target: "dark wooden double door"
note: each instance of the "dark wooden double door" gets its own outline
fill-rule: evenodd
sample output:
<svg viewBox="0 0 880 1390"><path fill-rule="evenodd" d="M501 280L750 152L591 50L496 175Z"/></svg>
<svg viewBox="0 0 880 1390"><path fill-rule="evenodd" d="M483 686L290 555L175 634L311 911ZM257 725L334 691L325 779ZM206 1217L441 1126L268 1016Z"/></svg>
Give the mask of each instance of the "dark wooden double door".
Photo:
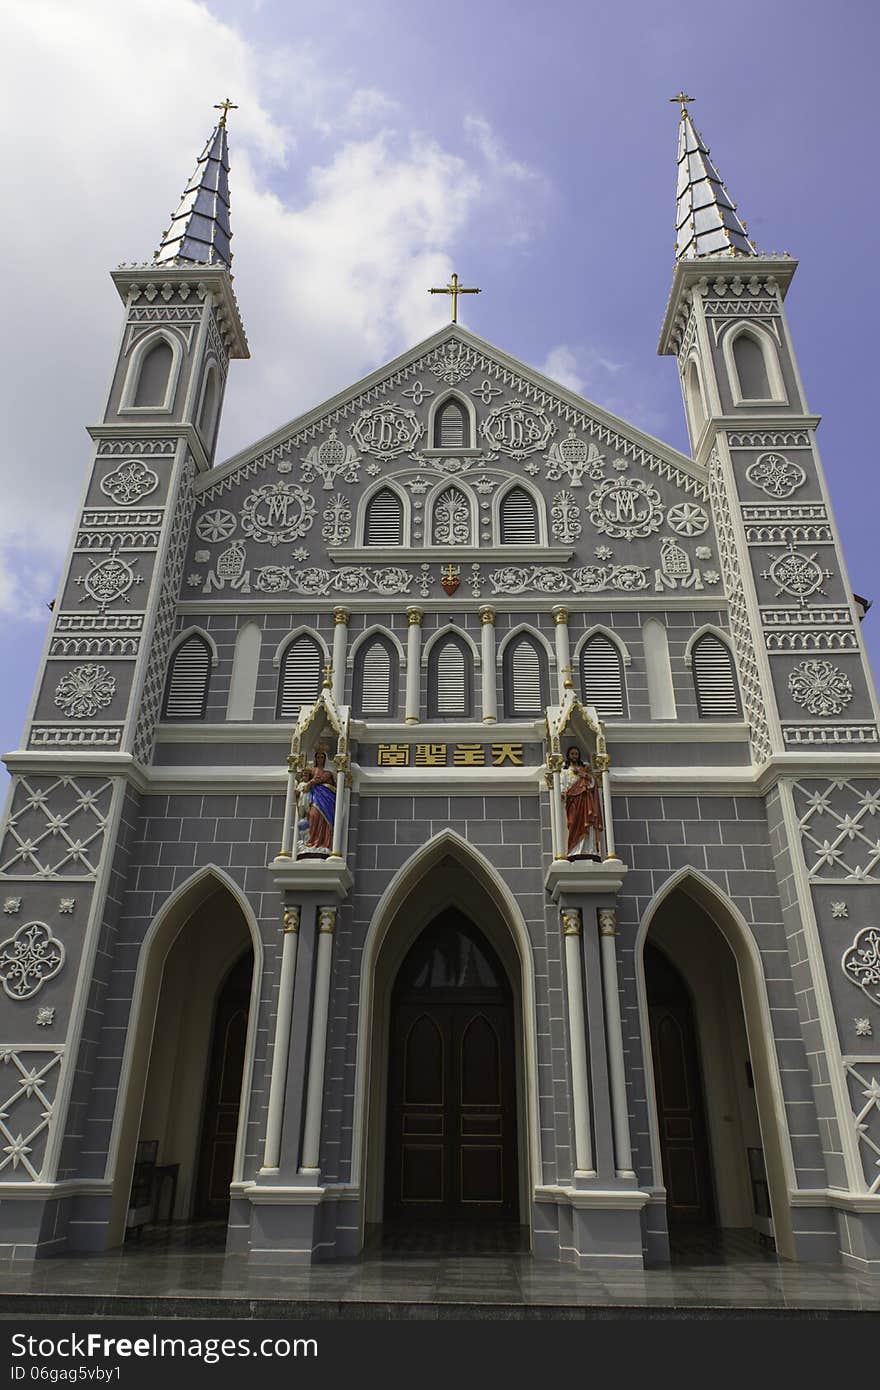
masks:
<svg viewBox="0 0 880 1390"><path fill-rule="evenodd" d="M202 1127L198 1179L196 1188L195 1215L200 1218L222 1218L228 1214L238 1126L254 959L249 950L229 972L218 995L214 1019Z"/></svg>
<svg viewBox="0 0 880 1390"><path fill-rule="evenodd" d="M508 978L495 952L471 921L450 909L427 927L402 963L392 998L391 1010L385 1219L460 1221L518 1218L513 1004Z"/></svg>

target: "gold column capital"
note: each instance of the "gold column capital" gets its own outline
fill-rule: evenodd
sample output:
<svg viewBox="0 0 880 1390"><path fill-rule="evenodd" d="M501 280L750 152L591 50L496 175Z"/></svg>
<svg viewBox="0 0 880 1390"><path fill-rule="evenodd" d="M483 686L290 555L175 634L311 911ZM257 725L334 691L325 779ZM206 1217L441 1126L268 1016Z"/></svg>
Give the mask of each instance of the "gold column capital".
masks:
<svg viewBox="0 0 880 1390"><path fill-rule="evenodd" d="M496 610L489 605L483 605L479 611L480 619L482 625L494 625L497 615Z"/></svg>
<svg viewBox="0 0 880 1390"><path fill-rule="evenodd" d="M416 626L421 626L424 616L423 610L417 607L410 607L406 609L409 627Z"/></svg>
<svg viewBox="0 0 880 1390"><path fill-rule="evenodd" d="M567 624L569 620L569 611L564 606L558 606L553 608L552 613L555 625L560 625Z"/></svg>
<svg viewBox="0 0 880 1390"><path fill-rule="evenodd" d="M333 934L336 923L337 907L323 907L319 909L318 920L318 928L319 934Z"/></svg>
<svg viewBox="0 0 880 1390"><path fill-rule="evenodd" d="M334 621L336 625L346 625L350 622L351 615L350 611L344 607L340 606L334 608Z"/></svg>
<svg viewBox="0 0 880 1390"><path fill-rule="evenodd" d="M292 933L298 933L300 925L300 906L293 906L285 909L283 913L283 934Z"/></svg>
<svg viewBox="0 0 880 1390"><path fill-rule="evenodd" d="M576 909L567 909L562 911L561 916L562 932L564 936L577 936L581 935L582 928L580 911Z"/></svg>
<svg viewBox="0 0 880 1390"><path fill-rule="evenodd" d="M613 909L600 909L598 914L599 928L599 934L603 937L612 937L616 936L616 911Z"/></svg>

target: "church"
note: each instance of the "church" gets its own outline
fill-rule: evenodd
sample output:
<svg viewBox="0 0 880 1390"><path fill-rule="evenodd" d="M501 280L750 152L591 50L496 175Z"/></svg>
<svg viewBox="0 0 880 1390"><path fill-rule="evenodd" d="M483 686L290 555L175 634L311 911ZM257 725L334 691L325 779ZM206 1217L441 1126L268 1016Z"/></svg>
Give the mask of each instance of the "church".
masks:
<svg viewBox="0 0 880 1390"><path fill-rule="evenodd" d="M13 779L0 842L0 1251L10 1261L111 1250L156 1221L222 1229L226 1251L281 1265L356 1258L369 1241L398 1233L403 1248L455 1227L475 1243L510 1231L532 1257L585 1269L662 1266L682 1241L737 1231L788 1260L880 1271L880 756L877 701L859 629L865 606L851 590L784 309L797 261L760 252L750 238L680 94L676 257L658 349L678 368L692 451L686 456L544 376L458 324L459 279L441 288L452 315L443 329L224 463L214 458L228 372L249 350L233 287L226 103L154 257L111 273L122 303L121 335L21 746L5 758Z"/></svg>

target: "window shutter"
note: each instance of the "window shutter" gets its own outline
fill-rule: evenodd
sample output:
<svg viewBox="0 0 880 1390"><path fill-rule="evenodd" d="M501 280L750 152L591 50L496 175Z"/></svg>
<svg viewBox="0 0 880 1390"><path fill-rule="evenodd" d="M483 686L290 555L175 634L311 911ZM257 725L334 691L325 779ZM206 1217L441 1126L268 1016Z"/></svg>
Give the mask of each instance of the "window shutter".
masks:
<svg viewBox="0 0 880 1390"><path fill-rule="evenodd" d="M589 640L582 649L581 662L581 678L584 703L595 706L599 717L604 719L625 717L626 711L623 665L619 650L611 640L599 634Z"/></svg>
<svg viewBox="0 0 880 1390"><path fill-rule="evenodd" d="M466 414L463 405L454 399L450 399L440 407L436 415L434 433L434 448L466 448L468 436Z"/></svg>
<svg viewBox="0 0 880 1390"><path fill-rule="evenodd" d="M166 687L163 715L170 720L201 720L205 717L211 660L211 654L207 644L200 636L193 635L181 643L172 655Z"/></svg>
<svg viewBox="0 0 880 1390"><path fill-rule="evenodd" d="M364 538L365 545L403 545L403 505L401 499L390 489L384 488L375 494L368 505L365 523Z"/></svg>
<svg viewBox="0 0 880 1390"><path fill-rule="evenodd" d="M692 666L699 718L736 717L741 713L738 687L732 654L724 642L713 634L706 634L695 643L692 652Z"/></svg>
<svg viewBox="0 0 880 1390"><path fill-rule="evenodd" d="M500 544L538 544L538 519L535 501L526 490L520 487L512 487L503 498L500 507Z"/></svg>
<svg viewBox="0 0 880 1390"><path fill-rule="evenodd" d="M279 683L278 706L278 717L296 720L303 705L312 705L317 699L321 687L322 653L317 644L308 637L301 637L292 642L288 647L283 657Z"/></svg>
<svg viewBox="0 0 880 1390"><path fill-rule="evenodd" d="M374 715L387 716L392 715L392 669L390 652L382 641L375 641L366 650L361 652L360 687L360 713L364 716Z"/></svg>
<svg viewBox="0 0 880 1390"><path fill-rule="evenodd" d="M468 716L469 706L467 687L467 664L464 652L457 642L448 641L436 651L435 689L436 713L438 717Z"/></svg>
<svg viewBox="0 0 880 1390"><path fill-rule="evenodd" d="M523 638L514 645L511 655L509 669L510 712L512 717L520 718L536 716L542 713L541 657L534 643L527 638Z"/></svg>

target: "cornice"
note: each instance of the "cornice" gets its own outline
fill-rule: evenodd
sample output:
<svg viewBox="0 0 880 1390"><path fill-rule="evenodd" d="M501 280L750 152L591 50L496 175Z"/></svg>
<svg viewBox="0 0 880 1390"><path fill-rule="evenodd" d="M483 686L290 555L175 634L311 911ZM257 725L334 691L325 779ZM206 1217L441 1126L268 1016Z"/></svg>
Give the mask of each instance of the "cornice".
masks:
<svg viewBox="0 0 880 1390"><path fill-rule="evenodd" d="M675 355L677 350L672 341L682 297L702 280L710 281L719 277L730 279L738 277L746 282L754 276L765 279L773 276L783 300L799 263L794 258L774 256L714 256L710 257L685 259L675 264L672 283L664 315L658 346L658 355Z"/></svg>
<svg viewBox="0 0 880 1390"><path fill-rule="evenodd" d="M202 442L196 429L191 423L183 422L167 423L163 421L155 421L151 424L140 423L104 423L87 426L87 433L96 442L106 439L139 441L154 438L158 435L184 440L193 457L200 474L210 470L210 463Z"/></svg>
<svg viewBox="0 0 880 1390"><path fill-rule="evenodd" d="M214 297L222 334L231 358L246 359L250 356L247 340L234 291L232 274L224 266L195 264L173 265L147 263L120 266L110 274L122 301L127 304L133 291L145 290L151 284L159 291L165 283L173 287L182 284L195 285L197 293L204 299L210 292Z"/></svg>

